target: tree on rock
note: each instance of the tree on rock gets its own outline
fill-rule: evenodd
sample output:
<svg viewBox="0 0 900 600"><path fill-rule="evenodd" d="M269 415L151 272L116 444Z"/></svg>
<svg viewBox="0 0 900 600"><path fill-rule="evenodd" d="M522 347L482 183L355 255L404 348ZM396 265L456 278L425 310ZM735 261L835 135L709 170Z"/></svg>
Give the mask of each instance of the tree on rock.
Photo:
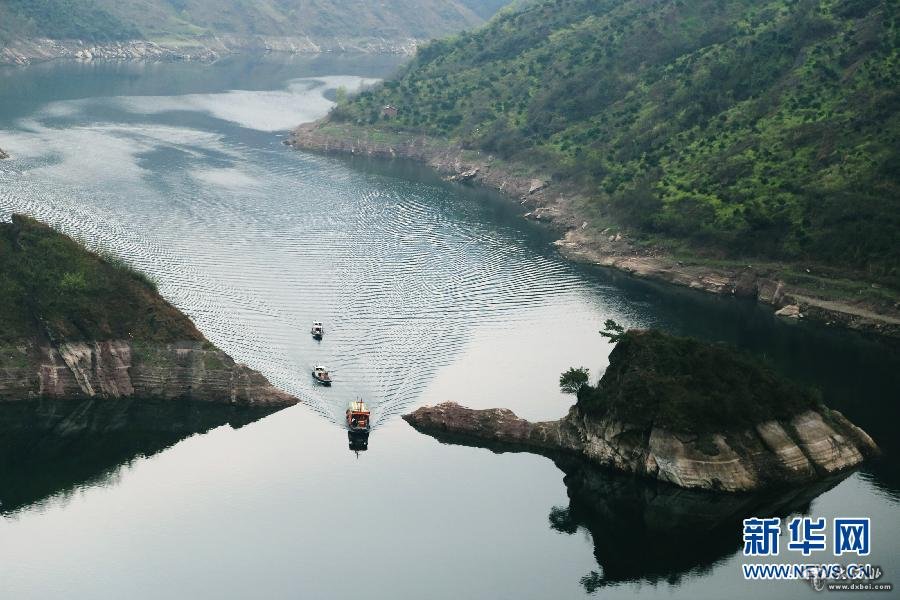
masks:
<svg viewBox="0 0 900 600"><path fill-rule="evenodd" d="M568 394L577 394L582 387L587 384L589 377L589 370L583 367L575 368L573 367L561 374L559 381L561 391Z"/></svg>
<svg viewBox="0 0 900 600"><path fill-rule="evenodd" d="M599 332L601 336L608 338L610 343L617 343L621 339L625 332L624 328L613 320L611 319L607 319L604 324L604 330Z"/></svg>

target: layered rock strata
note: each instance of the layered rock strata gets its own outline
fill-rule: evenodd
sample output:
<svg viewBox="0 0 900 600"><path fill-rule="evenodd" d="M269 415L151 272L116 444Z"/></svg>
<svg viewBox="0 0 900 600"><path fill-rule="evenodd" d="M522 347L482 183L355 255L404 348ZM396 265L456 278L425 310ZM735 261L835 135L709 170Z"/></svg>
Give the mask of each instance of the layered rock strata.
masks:
<svg viewBox="0 0 900 600"><path fill-rule="evenodd" d="M874 441L863 431L849 422L837 411L824 408L804 412L787 421L767 420L750 429L719 432L710 436L681 434L660 428L639 428L614 419L592 418L574 405L566 417L557 421L531 423L506 409L471 410L452 402L431 407L423 407L403 417L412 426L439 439L458 439L511 450L521 450L550 455L560 454L575 455L597 465L670 483L684 488L734 492L750 492L773 487L805 484L850 470L879 451Z"/></svg>
<svg viewBox="0 0 900 600"><path fill-rule="evenodd" d="M0 347L0 402L12 402L40 398L89 398L108 399L131 398L177 399L243 405L282 407L297 403L296 398L271 386L264 376L244 365L238 364L226 354L206 342L190 341L167 343L122 340L52 343L27 340L20 343Z"/></svg>

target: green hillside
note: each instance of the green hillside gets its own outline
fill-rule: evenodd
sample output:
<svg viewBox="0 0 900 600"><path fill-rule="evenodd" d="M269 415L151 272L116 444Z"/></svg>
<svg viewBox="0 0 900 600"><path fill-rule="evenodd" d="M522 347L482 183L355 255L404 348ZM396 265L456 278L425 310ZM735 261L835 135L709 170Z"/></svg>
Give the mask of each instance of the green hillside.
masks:
<svg viewBox="0 0 900 600"><path fill-rule="evenodd" d="M103 41L133 38L139 36L139 32L133 25L123 22L114 15L90 0L0 0L0 44L22 37L47 37L65 39L85 39Z"/></svg>
<svg viewBox="0 0 900 600"><path fill-rule="evenodd" d="M11 223L0 223L0 343L44 336L72 341L83 340L130 339L149 341L204 340L202 336L188 318L159 296L153 284L140 274L115 261L106 259L88 251L76 241L28 217L14 215Z"/></svg>
<svg viewBox="0 0 900 600"><path fill-rule="evenodd" d="M609 366L597 386L584 385L578 392L577 406L587 414L608 417L646 428L657 427L678 432L707 433L750 428L761 422L772 420L787 420L804 411L817 408L820 404L819 394L779 376L766 364L729 346L704 342L691 338L672 336L657 330L628 330L609 355Z"/></svg>
<svg viewBox="0 0 900 600"><path fill-rule="evenodd" d="M0 42L18 38L41 37L64 39L72 38L103 41L127 38L184 38L217 34L285 36L320 38L345 37L351 38L427 39L452 33L481 23L483 19L465 5L455 0L382 0L378 2L361 2L357 0L0 0Z"/></svg>
<svg viewBox="0 0 900 600"><path fill-rule="evenodd" d="M396 79L340 105L331 119L445 137L529 166L587 190L592 201L583 210L592 221L624 225L648 241L675 249L701 250L720 258L753 256L807 261L836 266L896 285L900 279L900 120L899 3L891 0L554 0L527 4L517 12L504 12L483 28L429 44ZM383 118L380 108L389 102L400 109L397 118Z"/></svg>

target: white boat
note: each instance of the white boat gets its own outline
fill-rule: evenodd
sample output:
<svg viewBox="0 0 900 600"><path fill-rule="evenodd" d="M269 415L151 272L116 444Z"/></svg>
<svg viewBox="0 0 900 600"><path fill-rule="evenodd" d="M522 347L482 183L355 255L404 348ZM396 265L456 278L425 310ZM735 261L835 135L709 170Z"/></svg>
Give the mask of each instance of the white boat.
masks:
<svg viewBox="0 0 900 600"><path fill-rule="evenodd" d="M330 386L332 382L332 379L327 369L324 366L318 365L313 368L312 374L313 378L319 383L326 386Z"/></svg>
<svg viewBox="0 0 900 600"><path fill-rule="evenodd" d="M315 321L311 329L311 333L313 338L317 340L322 340L324 335L324 328L321 322Z"/></svg>

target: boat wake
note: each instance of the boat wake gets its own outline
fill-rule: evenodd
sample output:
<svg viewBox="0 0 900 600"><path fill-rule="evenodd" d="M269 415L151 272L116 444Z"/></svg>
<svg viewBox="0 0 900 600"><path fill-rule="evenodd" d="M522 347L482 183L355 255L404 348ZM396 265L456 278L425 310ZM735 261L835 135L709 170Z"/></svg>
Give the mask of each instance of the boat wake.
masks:
<svg viewBox="0 0 900 600"><path fill-rule="evenodd" d="M211 341L335 423L342 423L347 402L361 396L371 406L373 428L410 407L443 367L449 366L474 337L500 332L518 320L539 319L538 306L563 303L584 292L584 283L554 256L530 250L518 228L498 226L485 203L459 189L350 168L344 161L287 151L251 113L273 99L268 92L226 93L219 106L214 95L157 99L119 97L56 103L21 122L16 130L2 135L14 159L0 163L0 216L22 211L82 240L92 248L115 255L155 279L163 295L192 318ZM329 86L293 82L285 92L293 103L309 106L306 118L322 115L329 104L322 96ZM323 388L309 376L316 364L329 365L335 385ZM321 343L310 338L309 323L321 319L329 332ZM178 125L179 111L192 113L191 126ZM359 84L363 80L340 78L340 84Z"/></svg>

